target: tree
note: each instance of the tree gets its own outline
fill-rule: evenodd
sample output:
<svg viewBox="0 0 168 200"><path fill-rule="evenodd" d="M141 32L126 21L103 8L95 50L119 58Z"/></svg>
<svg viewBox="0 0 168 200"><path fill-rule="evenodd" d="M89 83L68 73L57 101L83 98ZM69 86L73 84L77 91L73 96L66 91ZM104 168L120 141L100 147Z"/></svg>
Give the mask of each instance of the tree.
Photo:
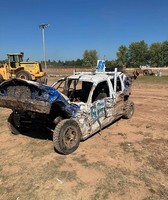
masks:
<svg viewBox="0 0 168 200"><path fill-rule="evenodd" d="M77 67L81 67L83 64L83 60L81 59L77 59L76 61L76 65Z"/></svg>
<svg viewBox="0 0 168 200"><path fill-rule="evenodd" d="M163 59L162 48L162 44L157 42L158 43L155 43L151 44L150 49L149 47L150 58L151 66L154 67L159 67L163 65Z"/></svg>
<svg viewBox="0 0 168 200"><path fill-rule="evenodd" d="M96 66L97 64L98 57L97 52L96 50L88 50L90 51L86 50L85 50L83 54L83 66L90 67Z"/></svg>
<svg viewBox="0 0 168 200"><path fill-rule="evenodd" d="M59 66L64 66L64 65L63 61L59 60L58 61L58 66L61 67Z"/></svg>
<svg viewBox="0 0 168 200"><path fill-rule="evenodd" d="M127 66L128 56L128 49L125 45L121 45L118 50L117 55L117 66L122 67L126 67Z"/></svg>
<svg viewBox="0 0 168 200"><path fill-rule="evenodd" d="M168 66L168 41L164 41L162 44L162 48L161 52L162 58L162 66L165 67L163 66Z"/></svg>
<svg viewBox="0 0 168 200"><path fill-rule="evenodd" d="M105 61L106 71L114 71L114 68L116 68L117 64L115 60L109 61L107 60Z"/></svg>
<svg viewBox="0 0 168 200"><path fill-rule="evenodd" d="M139 41L141 42L134 42L129 45L128 54L128 63L129 67L139 67L141 65L147 65L149 61L149 56L148 45L143 41Z"/></svg>

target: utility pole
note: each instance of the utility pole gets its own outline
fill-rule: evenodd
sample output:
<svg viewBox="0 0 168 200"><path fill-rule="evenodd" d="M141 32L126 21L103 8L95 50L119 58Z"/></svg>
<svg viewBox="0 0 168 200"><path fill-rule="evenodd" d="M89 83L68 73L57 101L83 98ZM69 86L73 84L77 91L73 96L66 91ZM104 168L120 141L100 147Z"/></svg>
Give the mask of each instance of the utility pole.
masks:
<svg viewBox="0 0 168 200"><path fill-rule="evenodd" d="M43 24L39 25L40 26L38 27L42 29L42 33L43 45L43 51L44 57L45 71L47 69L46 60L46 51L45 40L44 29L48 27L50 25L48 24Z"/></svg>

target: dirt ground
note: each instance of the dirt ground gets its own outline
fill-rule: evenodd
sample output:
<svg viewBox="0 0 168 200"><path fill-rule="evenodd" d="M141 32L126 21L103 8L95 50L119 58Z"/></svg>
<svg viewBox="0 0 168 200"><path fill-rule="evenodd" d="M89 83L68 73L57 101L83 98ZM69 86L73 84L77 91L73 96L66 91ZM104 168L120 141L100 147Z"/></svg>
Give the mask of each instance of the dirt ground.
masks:
<svg viewBox="0 0 168 200"><path fill-rule="evenodd" d="M135 104L135 112L133 118L128 120L121 119L103 130L101 134L97 134L80 144L79 148L72 154L66 156L60 155L54 151L52 141L50 137L46 135L13 135L9 132L6 121L11 111L0 107L0 196L0 200L131 200L155 200L168 200L168 77L163 82L155 80L163 77L155 77L154 80L141 79L134 81L131 98Z"/></svg>

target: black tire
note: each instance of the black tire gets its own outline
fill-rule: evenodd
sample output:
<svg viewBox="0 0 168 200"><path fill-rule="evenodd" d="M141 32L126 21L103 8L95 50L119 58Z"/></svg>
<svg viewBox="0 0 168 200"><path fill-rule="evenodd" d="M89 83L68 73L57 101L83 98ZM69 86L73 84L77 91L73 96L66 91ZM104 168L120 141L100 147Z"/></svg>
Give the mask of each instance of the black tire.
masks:
<svg viewBox="0 0 168 200"><path fill-rule="evenodd" d="M16 77L17 78L28 80L32 80L31 74L28 72L24 70L19 70L21 71L17 72Z"/></svg>
<svg viewBox="0 0 168 200"><path fill-rule="evenodd" d="M0 75L0 83L4 82L3 81L3 78L1 74Z"/></svg>
<svg viewBox="0 0 168 200"><path fill-rule="evenodd" d="M81 137L81 131L79 126L77 122L73 120L69 119L65 119L58 123L58 124L55 129L53 133L53 139L55 150L60 153L66 155L71 153L75 151L78 147L80 143Z"/></svg>
<svg viewBox="0 0 168 200"><path fill-rule="evenodd" d="M20 133L20 131L16 126L14 122L14 113L12 112L9 117L8 120L8 127L11 133L15 135L21 134Z"/></svg>
<svg viewBox="0 0 168 200"><path fill-rule="evenodd" d="M149 71L148 70L144 70L143 73L144 76L149 76Z"/></svg>
<svg viewBox="0 0 168 200"><path fill-rule="evenodd" d="M125 103L124 113L123 118L125 119L129 119L133 116L134 112L134 103L131 101L127 100Z"/></svg>

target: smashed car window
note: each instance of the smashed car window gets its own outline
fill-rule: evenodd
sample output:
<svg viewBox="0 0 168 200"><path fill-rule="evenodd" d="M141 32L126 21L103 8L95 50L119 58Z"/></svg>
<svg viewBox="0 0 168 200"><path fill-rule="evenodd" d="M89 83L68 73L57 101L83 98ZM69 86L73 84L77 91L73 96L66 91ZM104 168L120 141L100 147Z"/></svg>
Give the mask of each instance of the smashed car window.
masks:
<svg viewBox="0 0 168 200"><path fill-rule="evenodd" d="M117 76L116 87L116 92L122 91L122 87L120 78L118 77ZM114 79L110 79L110 80L112 84L113 89L114 87Z"/></svg>
<svg viewBox="0 0 168 200"><path fill-rule="evenodd" d="M63 94L67 96L70 100L70 101L75 102L79 102L81 101L85 103L87 102L91 88L92 88L93 84L92 82L82 81L81 81L78 79L63 79L65 80L60 80L55 84L52 86L56 89Z"/></svg>
<svg viewBox="0 0 168 200"><path fill-rule="evenodd" d="M59 92L64 93L65 87L65 85L66 79L62 80L59 80L54 86L54 88L58 90Z"/></svg>
<svg viewBox="0 0 168 200"><path fill-rule="evenodd" d="M117 77L117 81L116 92L118 92L122 90L121 81L119 77Z"/></svg>
<svg viewBox="0 0 168 200"><path fill-rule="evenodd" d="M109 97L109 87L107 81L102 81L104 82L99 83L95 89L93 93L92 100L92 102L102 99L106 97Z"/></svg>
<svg viewBox="0 0 168 200"><path fill-rule="evenodd" d="M90 92L91 89L93 85L93 83L84 81L82 83L82 90L81 97L81 101L86 102L87 102Z"/></svg>
<svg viewBox="0 0 168 200"><path fill-rule="evenodd" d="M82 102L86 103L91 89L93 84L93 83L85 81L81 81L73 79L70 79L68 82L68 96L71 101L76 102L82 101Z"/></svg>

